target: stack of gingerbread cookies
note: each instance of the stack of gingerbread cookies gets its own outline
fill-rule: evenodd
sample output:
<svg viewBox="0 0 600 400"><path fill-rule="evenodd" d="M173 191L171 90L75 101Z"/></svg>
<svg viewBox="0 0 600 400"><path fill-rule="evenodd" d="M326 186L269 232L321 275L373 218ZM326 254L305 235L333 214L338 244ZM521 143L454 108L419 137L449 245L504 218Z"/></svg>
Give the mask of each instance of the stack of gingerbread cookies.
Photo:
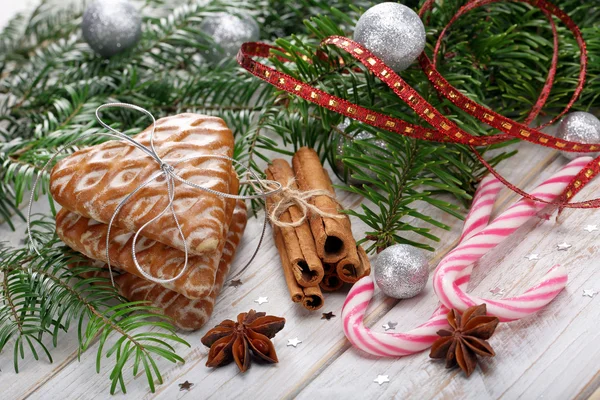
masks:
<svg viewBox="0 0 600 400"><path fill-rule="evenodd" d="M169 200L165 177L159 177L137 191L124 205L114 219L110 234L109 254L115 283L123 296L131 301L146 300L172 318L180 329L192 330L200 328L210 316L217 296L223 284L246 224L246 209L243 202L206 192L177 181L175 187L174 208L186 240L189 257L186 272L179 279L162 285L145 279L134 264L132 246L135 232L162 212ZM59 162L51 172L50 187L52 196L62 207L56 217L56 229L59 236L68 246L94 260L106 263L106 244L108 225L120 202L159 171L156 161L137 148L122 141L111 141L80 150ZM224 155L232 158L234 145L232 133L221 118L186 113L157 120L154 136L154 146L161 159L169 164L201 155ZM148 275L164 280L178 276L185 263L184 243L171 212L166 212L143 230L136 243L135 253L139 264ZM221 193L238 194L239 182L230 160L214 158L195 158L176 165L176 173L183 179ZM150 146L151 127L136 136L135 140L145 146Z"/></svg>

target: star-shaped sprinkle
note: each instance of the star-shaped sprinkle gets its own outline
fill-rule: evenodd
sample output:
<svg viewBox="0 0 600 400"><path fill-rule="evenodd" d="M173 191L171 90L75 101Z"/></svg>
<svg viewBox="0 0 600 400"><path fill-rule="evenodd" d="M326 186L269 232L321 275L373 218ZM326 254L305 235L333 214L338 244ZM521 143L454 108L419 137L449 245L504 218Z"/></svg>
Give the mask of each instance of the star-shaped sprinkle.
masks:
<svg viewBox="0 0 600 400"><path fill-rule="evenodd" d="M380 385L384 384L382 383L390 382L389 377L389 375L378 375L376 379L374 379L374 382L378 383Z"/></svg>
<svg viewBox="0 0 600 400"><path fill-rule="evenodd" d="M257 303L260 305L262 305L264 303L268 303L268 297L260 297L257 299L253 301Z"/></svg>
<svg viewBox="0 0 600 400"><path fill-rule="evenodd" d="M495 288L490 290L490 292L494 295L500 296L504 295L504 289L498 288L500 287L495 287Z"/></svg>
<svg viewBox="0 0 600 400"><path fill-rule="evenodd" d="M584 298L586 296L592 298L597 294L598 294L598 292L594 290L590 289L585 289L587 290L583 290L583 294Z"/></svg>
<svg viewBox="0 0 600 400"><path fill-rule="evenodd" d="M242 285L242 281L239 279L235 279L230 282L229 286L232 287L236 288Z"/></svg>
<svg viewBox="0 0 600 400"><path fill-rule="evenodd" d="M333 312L329 311L331 312L323 313L321 319L324 319L329 320L334 317L337 316L333 314Z"/></svg>
<svg viewBox="0 0 600 400"><path fill-rule="evenodd" d="M535 253L532 253L524 257L526 258L530 261L540 260L540 258L539 254Z"/></svg>
<svg viewBox="0 0 600 400"><path fill-rule="evenodd" d="M381 326L384 328L385 331L391 330L394 330L396 326L399 323L395 322L391 322L391 321Z"/></svg>
<svg viewBox="0 0 600 400"><path fill-rule="evenodd" d="M301 339L300 341L297 337L293 339L288 339L287 347L288 346L294 346L292 347L296 348L298 344L302 343Z"/></svg>
<svg viewBox="0 0 600 400"><path fill-rule="evenodd" d="M583 229L590 233L599 230L597 225L588 225Z"/></svg>
<svg viewBox="0 0 600 400"><path fill-rule="evenodd" d="M565 242L562 243L558 244L557 247L559 251L565 251L572 247L573 246Z"/></svg>
<svg viewBox="0 0 600 400"><path fill-rule="evenodd" d="M180 388L180 391L184 391L185 390L189 391L190 389L194 384L186 380L184 383L182 383L178 384Z"/></svg>
<svg viewBox="0 0 600 400"><path fill-rule="evenodd" d="M551 219L552 215L552 213L547 212L545 213L539 213L538 216L541 219L549 221Z"/></svg>

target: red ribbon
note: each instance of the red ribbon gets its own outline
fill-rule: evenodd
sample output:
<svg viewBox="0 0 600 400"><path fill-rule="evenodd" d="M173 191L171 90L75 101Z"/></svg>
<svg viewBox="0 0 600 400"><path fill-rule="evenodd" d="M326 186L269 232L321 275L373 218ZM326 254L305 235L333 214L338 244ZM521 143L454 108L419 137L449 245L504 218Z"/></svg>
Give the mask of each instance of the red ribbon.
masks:
<svg viewBox="0 0 600 400"><path fill-rule="evenodd" d="M555 138L540 131L542 127L555 122L571 108L583 89L587 66L587 49L580 30L567 14L546 0L513 0L531 4L539 8L551 22L554 38L554 52L551 67L544 87L525 124L514 121L472 101L458 91L437 71L435 63L423 52L418 60L427 77L439 93L465 112L504 133L490 136L473 136L443 115L382 61L361 45L345 37L334 36L324 39L322 44L335 46L346 51L389 87L402 100L433 128L413 125L407 122L360 106L311 86L275 69L255 61L252 57L270 57L272 49L282 50L266 44L252 42L243 44L237 56L238 63L255 76L283 90L338 113L378 128L422 140L457 143L469 146L486 168L509 188L525 198L564 208L600 208L600 199L574 203L567 202L600 172L600 157L592 161L573 180L558 201L551 202L532 196L513 185L505 179L486 162L475 147L492 145L516 138L559 150L570 152L600 152L600 145L579 143ZM568 105L556 118L539 128L532 128L528 126L545 104L553 84L558 58L558 39L552 15L558 17L575 36L581 52L581 65L578 85ZM451 25L463 14L475 8L503 0L471 0L458 11L441 33L434 51L434 61L437 56L442 38ZM433 4L434 0L428 0L420 11L421 17Z"/></svg>

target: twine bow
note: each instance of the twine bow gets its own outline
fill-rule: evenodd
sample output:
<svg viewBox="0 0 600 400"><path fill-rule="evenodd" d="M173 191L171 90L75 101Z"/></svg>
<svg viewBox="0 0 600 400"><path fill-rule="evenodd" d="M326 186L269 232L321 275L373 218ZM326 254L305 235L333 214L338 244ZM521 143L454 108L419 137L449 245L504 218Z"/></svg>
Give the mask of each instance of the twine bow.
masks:
<svg viewBox="0 0 600 400"><path fill-rule="evenodd" d="M303 224L310 212L325 218L344 218L339 214L328 213L307 201L315 196L326 196L335 200L335 196L330 191L322 189L317 189L306 191L302 191L293 188L296 179L290 178L287 184L281 190L278 194L279 198L269 211L269 218L272 224L279 227L286 228L298 227ZM280 216L293 206L297 206L302 213L302 217L296 221L288 222L281 221Z"/></svg>
<svg viewBox="0 0 600 400"><path fill-rule="evenodd" d="M328 192L319 190L317 191L303 192L290 188L291 182L285 187L277 181L262 179L253 171L231 157L211 154L199 155L168 163L159 156L154 145L154 136L156 128L156 121L153 115L144 108L126 103L109 103L99 106L96 110L96 118L100 124L111 132L92 132L84 134L62 146L58 150L46 163L36 178L29 199L27 218L27 229L30 245L37 254L41 255L35 244L31 231L31 212L37 186L45 171L58 155L78 142L93 134L99 134L122 140L140 150L155 161L159 169L147 180L139 185L119 202L108 224L106 240L106 258L112 285L115 286L109 251L110 241L110 233L114 222L123 206L137 193L158 178L163 177L167 188L168 204L160 213L143 225L135 232L131 248L132 259L138 272L149 281L160 284L172 282L182 277L186 272L188 265L188 250L186 238L180 225L174 206L174 202L176 198L175 187L176 181L195 188L223 198L245 200L262 199L282 193L282 197L278 202L276 212L266 213L260 238L256 248L250 259L236 276L240 275L251 264L260 248L265 233L268 217L272 220L275 225L287 224L279 220L279 216L292 205L297 205L303 211L304 215L302 219L290 226L297 226L304 221L309 210L325 217L338 217L322 211L307 202L310 197L320 195L333 196ZM156 221L167 212L171 214L184 247L185 258L184 265L181 270L175 277L164 279L153 276L147 273L138 262L136 252L136 245L138 238L146 227ZM238 195L222 192L196 184L179 176L176 169L179 164L198 159L220 159L229 161L246 171L252 178L240 182L240 185L251 185L256 193L248 195ZM152 122L149 147L144 145L132 138L106 124L100 117L101 111L106 108L125 108L141 112L151 118Z"/></svg>

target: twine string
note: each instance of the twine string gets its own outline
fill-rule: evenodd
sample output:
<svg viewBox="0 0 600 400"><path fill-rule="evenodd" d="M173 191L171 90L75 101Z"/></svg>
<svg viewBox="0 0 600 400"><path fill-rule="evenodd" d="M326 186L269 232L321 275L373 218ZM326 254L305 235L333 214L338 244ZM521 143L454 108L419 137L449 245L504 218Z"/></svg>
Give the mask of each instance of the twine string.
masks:
<svg viewBox="0 0 600 400"><path fill-rule="evenodd" d="M297 227L303 224L308 217L309 213L318 215L325 218L343 218L344 216L338 213L330 213L323 210L309 202L310 199L317 196L325 196L335 200L335 196L329 190L321 189L317 189L306 191L302 191L293 188L295 182L295 178L290 178L287 184L283 187L278 196L279 198L269 210L269 218L272 224L278 227L285 228L290 228ZM281 216L292 206L297 206L303 216L296 221L288 222L281 221Z"/></svg>

